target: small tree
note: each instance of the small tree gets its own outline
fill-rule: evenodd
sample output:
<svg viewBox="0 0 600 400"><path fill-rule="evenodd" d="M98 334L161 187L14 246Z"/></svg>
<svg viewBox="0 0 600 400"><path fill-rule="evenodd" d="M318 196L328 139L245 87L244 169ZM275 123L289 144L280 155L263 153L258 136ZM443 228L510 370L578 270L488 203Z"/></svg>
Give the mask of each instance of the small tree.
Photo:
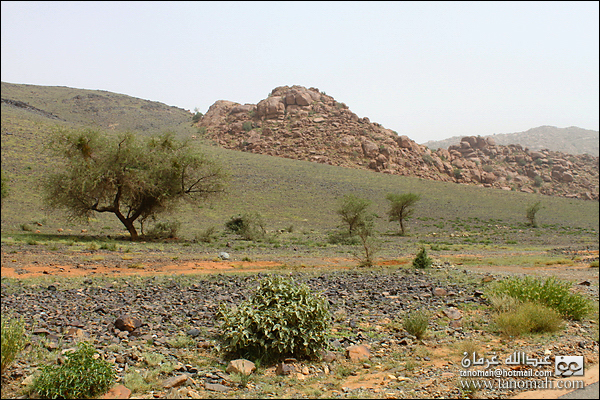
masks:
<svg viewBox="0 0 600 400"><path fill-rule="evenodd" d="M538 211L542 208L541 205L541 201L539 201L529 206L526 210L526 217L532 227L537 227L536 215Z"/></svg>
<svg viewBox="0 0 600 400"><path fill-rule="evenodd" d="M197 203L223 191L224 173L215 163L190 147L189 142L180 142L170 133L140 141L132 132L115 137L101 134L97 131L88 129L81 131L57 130L51 138L50 149L65 160L64 166L49 176L45 184L45 201L50 208L66 208L70 218L88 219L94 212L115 214L128 231L133 241L139 237L134 223L173 209L179 200L186 198Z"/></svg>
<svg viewBox="0 0 600 400"><path fill-rule="evenodd" d="M355 257L360 261L360 266L365 267L370 267L374 265L374 256L380 248L380 244L375 238L374 221L377 216L373 213L367 213L364 218L363 221L356 230L357 235L359 238L363 253L363 255L359 255L355 253Z"/></svg>
<svg viewBox="0 0 600 400"><path fill-rule="evenodd" d="M341 217L343 224L348 225L348 233L351 237L355 234L357 229L365 224L365 220L368 215L367 209L370 205L372 203L368 200L360 198L352 194L345 194L336 213Z"/></svg>
<svg viewBox="0 0 600 400"><path fill-rule="evenodd" d="M389 221L397 221L400 225L400 235L405 235L405 230L404 221L410 218L414 210L412 208L417 201L420 200L420 196L414 193L396 194L389 193L386 198L390 203L390 208L388 212Z"/></svg>

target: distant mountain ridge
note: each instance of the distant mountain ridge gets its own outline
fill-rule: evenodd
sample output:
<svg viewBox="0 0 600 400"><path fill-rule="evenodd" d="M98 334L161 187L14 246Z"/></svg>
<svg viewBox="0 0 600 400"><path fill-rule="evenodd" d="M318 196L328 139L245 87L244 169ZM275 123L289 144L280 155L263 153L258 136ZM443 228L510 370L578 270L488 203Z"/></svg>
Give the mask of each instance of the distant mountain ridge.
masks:
<svg viewBox="0 0 600 400"><path fill-rule="evenodd" d="M581 128L573 126L565 128L560 128L553 126L541 126L521 132L483 136L485 138L493 138L498 145L503 145L518 144L533 151L538 151L544 149L572 154L589 154L595 156L599 156L600 132ZM447 148L452 145L458 145L463 136L455 136L450 138L438 141L429 141L422 144L434 150L440 148Z"/></svg>

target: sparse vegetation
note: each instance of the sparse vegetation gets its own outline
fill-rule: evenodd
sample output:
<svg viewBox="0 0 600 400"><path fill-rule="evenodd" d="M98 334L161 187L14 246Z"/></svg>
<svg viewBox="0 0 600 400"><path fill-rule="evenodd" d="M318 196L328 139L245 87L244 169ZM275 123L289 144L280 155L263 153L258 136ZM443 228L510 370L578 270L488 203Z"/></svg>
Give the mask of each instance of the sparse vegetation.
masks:
<svg viewBox="0 0 600 400"><path fill-rule="evenodd" d="M534 333L553 332L559 330L562 325L562 319L559 313L552 309L543 305L530 302L518 304L515 309L498 313L494 319L497 330L502 334L508 337L517 337L527 333Z"/></svg>
<svg viewBox="0 0 600 400"><path fill-rule="evenodd" d="M8 178L5 175L4 171L1 171L1 186L0 193L1 197L0 198L3 199L8 196L9 192L8 182Z"/></svg>
<svg viewBox="0 0 600 400"><path fill-rule="evenodd" d="M159 239L170 238L177 238L177 233L181 225L181 222L173 220L170 221L164 221L156 222L152 227L145 235L146 237L151 238Z"/></svg>
<svg viewBox="0 0 600 400"><path fill-rule="evenodd" d="M429 315L426 311L422 310L417 310L409 313L404 319L403 324L403 328L410 334L414 336L418 339L424 338L426 332L429 324Z"/></svg>
<svg viewBox="0 0 600 400"><path fill-rule="evenodd" d="M245 213L245 214L232 217L225 225L228 230L239 235L246 240L254 241L265 238L266 230L262 215L258 213Z"/></svg>
<svg viewBox="0 0 600 400"><path fill-rule="evenodd" d="M3 315L1 319L1 373L3 375L7 367L12 364L23 349L25 344L25 327L23 318L8 318Z"/></svg>
<svg viewBox="0 0 600 400"><path fill-rule="evenodd" d="M491 288L489 292L497 296L506 295L525 303L537 303L553 309L565 318L576 320L580 320L591 313L592 308L591 301L579 294L571 293L570 288L571 285L567 282L562 282L553 277L542 279L529 276L524 277L517 277L507 278L497 282Z"/></svg>
<svg viewBox="0 0 600 400"><path fill-rule="evenodd" d="M61 365L48 365L42 366L40 373L34 380L33 389L41 398L59 398L72 399L93 398L103 394L109 389L115 380L116 374L111 364L101 358L95 358L96 350L89 342L80 342L76 351L65 354L66 360Z"/></svg>

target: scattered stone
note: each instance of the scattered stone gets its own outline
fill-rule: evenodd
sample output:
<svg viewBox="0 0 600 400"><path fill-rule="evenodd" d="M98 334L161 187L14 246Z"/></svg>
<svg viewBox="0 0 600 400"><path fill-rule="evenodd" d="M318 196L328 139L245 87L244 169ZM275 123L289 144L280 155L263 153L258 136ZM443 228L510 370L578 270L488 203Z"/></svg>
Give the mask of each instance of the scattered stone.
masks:
<svg viewBox="0 0 600 400"><path fill-rule="evenodd" d="M234 373L235 374L250 375L257 369L254 363L248 360L244 359L231 360L226 368L226 372L230 374Z"/></svg>
<svg viewBox="0 0 600 400"><path fill-rule="evenodd" d="M201 331L201 330L196 328L192 328L187 331L187 335L191 336L192 337L196 337L200 335Z"/></svg>
<svg viewBox="0 0 600 400"><path fill-rule="evenodd" d="M337 353L331 351L327 351L323 356L323 361L329 363L333 362L337 360ZM341 348L341 345L340 346Z"/></svg>
<svg viewBox="0 0 600 400"><path fill-rule="evenodd" d="M451 319L456 320L460 319L462 316L462 312L459 310L453 307L451 307L443 310L443 312L447 317Z"/></svg>
<svg viewBox="0 0 600 400"><path fill-rule="evenodd" d="M115 328L120 329L118 330L124 331L131 332L138 328L142 325L142 321L138 318L127 315L121 315L114 323Z"/></svg>
<svg viewBox="0 0 600 400"><path fill-rule="evenodd" d="M230 390L230 388L224 385L216 383L211 383L205 382L203 387L207 390L217 392L226 392Z"/></svg>
<svg viewBox="0 0 600 400"><path fill-rule="evenodd" d="M181 374L167 379L163 382L163 386L166 390L167 389L180 386L185 382L187 381L188 377L188 376L184 374Z"/></svg>
<svg viewBox="0 0 600 400"><path fill-rule="evenodd" d="M276 375L282 376L285 375L289 375L294 372L296 371L294 366L292 365L287 364L283 363L279 363L276 367Z"/></svg>
<svg viewBox="0 0 600 400"><path fill-rule="evenodd" d="M370 356L370 351L366 346L362 345L354 345L356 346L351 346L346 349L346 355L351 361L356 362L367 360L369 360Z"/></svg>
<svg viewBox="0 0 600 400"><path fill-rule="evenodd" d="M35 374L31 374L21 381L21 385L24 386L28 386L32 384L35 376L33 375Z"/></svg>
<svg viewBox="0 0 600 400"><path fill-rule="evenodd" d="M117 384L119 385L114 386L105 394L100 398L103 399L127 399L129 398L131 394L131 390L129 389L125 386L121 384Z"/></svg>

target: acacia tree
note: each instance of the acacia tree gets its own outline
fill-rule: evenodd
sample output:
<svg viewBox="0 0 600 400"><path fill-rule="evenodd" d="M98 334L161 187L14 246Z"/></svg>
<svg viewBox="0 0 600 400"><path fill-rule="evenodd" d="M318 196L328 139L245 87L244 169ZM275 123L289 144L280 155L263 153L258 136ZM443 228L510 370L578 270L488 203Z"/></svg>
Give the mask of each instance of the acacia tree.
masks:
<svg viewBox="0 0 600 400"><path fill-rule="evenodd" d="M542 208L541 204L541 200L527 207L526 212L526 217L528 221L530 226L535 227L533 228L537 227L536 215L538 211Z"/></svg>
<svg viewBox="0 0 600 400"><path fill-rule="evenodd" d="M414 210L412 208L417 201L420 200L420 195L412 193L398 194L393 194L391 193L386 196L386 200L390 201L390 208L388 212L389 221L397 221L400 225L400 235L404 235L405 233L404 221L408 219L412 214Z"/></svg>
<svg viewBox="0 0 600 400"><path fill-rule="evenodd" d="M126 133L119 136L109 136L93 130L72 131L60 129L53 134L50 141L50 149L64 160L64 167L49 176L44 186L46 204L52 208L65 208L71 218L86 219L95 213L114 213L130 234L131 240L137 240L139 235L133 223L173 209L180 200L187 199L193 202L199 202L223 191L225 174L217 164L190 147L189 142L176 140L172 132L142 140L132 133Z"/></svg>
<svg viewBox="0 0 600 400"><path fill-rule="evenodd" d="M348 226L348 235L353 236L356 232L356 230L365 224L365 220L368 216L367 209L371 204L369 200L363 199L358 197L353 194L345 194L341 201L337 213L341 218L343 223Z"/></svg>

